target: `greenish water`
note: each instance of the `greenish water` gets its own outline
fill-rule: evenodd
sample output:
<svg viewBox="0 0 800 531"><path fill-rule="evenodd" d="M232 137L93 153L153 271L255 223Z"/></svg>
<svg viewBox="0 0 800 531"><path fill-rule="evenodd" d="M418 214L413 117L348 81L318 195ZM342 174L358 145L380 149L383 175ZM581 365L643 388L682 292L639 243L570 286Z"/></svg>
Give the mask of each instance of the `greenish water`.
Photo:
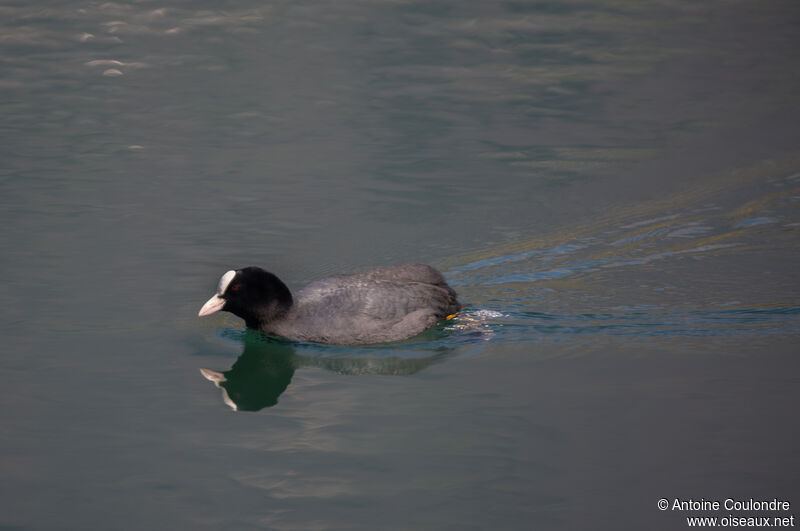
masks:
<svg viewBox="0 0 800 531"><path fill-rule="evenodd" d="M0 329L2 333L0 423L0 529L682 529L687 516L729 514L659 511L658 499L785 499L791 511L738 516L790 516L800 505L798 433L800 298L796 269L800 259L800 84L796 2L359 2L115 3L57 1L0 5ZM234 316L196 317L225 270L252 264L271 269L295 289L323 276L411 260L440 267L467 307L458 317L403 343L352 348L274 341L245 330Z"/></svg>

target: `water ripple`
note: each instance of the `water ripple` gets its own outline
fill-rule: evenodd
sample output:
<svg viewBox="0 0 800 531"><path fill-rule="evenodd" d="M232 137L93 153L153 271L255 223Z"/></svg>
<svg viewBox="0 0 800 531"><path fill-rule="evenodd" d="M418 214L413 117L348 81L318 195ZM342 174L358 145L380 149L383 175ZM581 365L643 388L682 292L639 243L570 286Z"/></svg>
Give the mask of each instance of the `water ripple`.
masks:
<svg viewBox="0 0 800 531"><path fill-rule="evenodd" d="M684 200L683 206L672 205L671 212L659 212L655 207L580 230L550 239L541 239L505 252L492 251L449 268L448 279L473 306L465 312L468 320L480 321L484 336L494 340L533 341L546 337L579 338L596 336L649 337L733 336L746 334L797 333L800 329L800 298L787 256L800 254L800 240L796 235L800 215L793 199L798 193L795 174L770 179L772 189L763 187L763 181L747 183L740 189L725 191L741 200L694 205Z"/></svg>

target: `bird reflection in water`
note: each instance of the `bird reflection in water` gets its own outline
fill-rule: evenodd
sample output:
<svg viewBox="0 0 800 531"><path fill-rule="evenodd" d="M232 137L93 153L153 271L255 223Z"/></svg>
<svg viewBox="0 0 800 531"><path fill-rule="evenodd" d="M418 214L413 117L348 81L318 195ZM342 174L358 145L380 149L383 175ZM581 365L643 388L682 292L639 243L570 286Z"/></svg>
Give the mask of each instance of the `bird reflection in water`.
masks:
<svg viewBox="0 0 800 531"><path fill-rule="evenodd" d="M316 351L317 355L297 353L299 344L290 341L268 336L256 331L248 330L242 334L243 352L229 370L221 372L205 368L200 369L203 376L221 389L224 403L236 411L256 411L276 405L279 397L289 385L296 369L315 367L346 375L411 375L446 358L452 349L438 345L428 356L419 357L419 351L415 349L415 357L389 356L376 356L370 351L360 355L331 355L319 354L319 349L314 347L300 347L301 350Z"/></svg>

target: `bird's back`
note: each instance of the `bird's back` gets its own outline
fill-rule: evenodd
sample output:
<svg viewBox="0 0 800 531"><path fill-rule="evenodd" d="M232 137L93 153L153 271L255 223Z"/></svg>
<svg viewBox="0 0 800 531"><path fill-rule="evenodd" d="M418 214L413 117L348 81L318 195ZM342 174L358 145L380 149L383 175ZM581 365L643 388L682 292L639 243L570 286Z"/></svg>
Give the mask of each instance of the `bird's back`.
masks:
<svg viewBox="0 0 800 531"><path fill-rule="evenodd" d="M275 323L272 332L294 339L342 344L360 344L395 341L414 336L435 323L456 312L461 308L454 291L436 269L423 264L405 264L380 268L363 273L330 277L314 282L297 293L292 311L280 322Z"/></svg>

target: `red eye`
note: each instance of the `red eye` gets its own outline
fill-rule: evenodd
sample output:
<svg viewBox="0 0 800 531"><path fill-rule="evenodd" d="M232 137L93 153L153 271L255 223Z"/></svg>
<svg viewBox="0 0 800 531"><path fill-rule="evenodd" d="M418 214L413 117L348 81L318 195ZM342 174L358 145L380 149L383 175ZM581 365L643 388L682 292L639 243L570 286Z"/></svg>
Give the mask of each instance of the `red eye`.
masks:
<svg viewBox="0 0 800 531"><path fill-rule="evenodd" d="M233 284L230 289L233 291L238 291L240 289L240 285L238 284Z"/></svg>

